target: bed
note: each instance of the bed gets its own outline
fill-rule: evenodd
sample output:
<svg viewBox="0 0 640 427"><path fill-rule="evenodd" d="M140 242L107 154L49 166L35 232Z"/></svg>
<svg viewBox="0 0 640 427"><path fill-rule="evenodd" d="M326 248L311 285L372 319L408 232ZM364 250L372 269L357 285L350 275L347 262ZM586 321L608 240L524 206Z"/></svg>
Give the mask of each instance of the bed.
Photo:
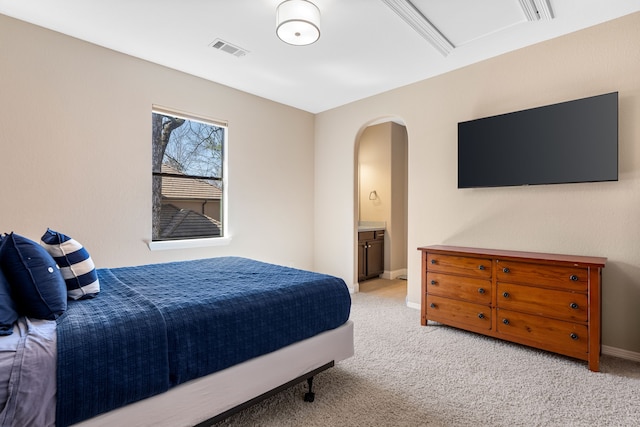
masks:
<svg viewBox="0 0 640 427"><path fill-rule="evenodd" d="M59 426L204 426L227 416L282 388L304 380L309 381L309 391L304 400L313 400L311 379L316 374L353 355L353 325L349 318L351 299L344 281L332 276L270 264L239 257L222 257L131 267L97 270L101 290L96 298L68 302L66 311L54 321L20 318L9 341L35 342L35 346L16 345L23 361L21 379L10 391L0 417L1 425L34 423ZM6 372L5 363L0 358L0 370ZM11 375L16 373L14 356ZM45 358L47 362L35 361L36 357Z"/></svg>

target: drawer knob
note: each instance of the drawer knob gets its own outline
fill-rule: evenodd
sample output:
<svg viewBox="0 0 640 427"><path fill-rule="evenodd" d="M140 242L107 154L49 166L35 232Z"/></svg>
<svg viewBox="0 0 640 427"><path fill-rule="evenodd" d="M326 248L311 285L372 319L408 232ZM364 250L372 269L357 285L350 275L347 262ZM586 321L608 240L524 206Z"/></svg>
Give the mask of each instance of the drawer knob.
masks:
<svg viewBox="0 0 640 427"><path fill-rule="evenodd" d="M430 263L431 261L431 264L436 264L436 260L435 259L431 259Z"/></svg>
<svg viewBox="0 0 640 427"><path fill-rule="evenodd" d="M485 266L484 265L480 265L478 266L479 270L485 270Z"/></svg>
<svg viewBox="0 0 640 427"><path fill-rule="evenodd" d="M505 319L502 320L503 324L508 325L509 325L509 320L505 318Z"/></svg>
<svg viewBox="0 0 640 427"><path fill-rule="evenodd" d="M430 306L431 308L435 308L437 306L433 303L431 303Z"/></svg>
<svg viewBox="0 0 640 427"><path fill-rule="evenodd" d="M504 273L508 273L510 272L509 268L505 267L504 266L503 271Z"/></svg>
<svg viewBox="0 0 640 427"><path fill-rule="evenodd" d="M485 318L485 315L483 313L479 313L478 316L478 318L483 319Z"/></svg>
<svg viewBox="0 0 640 427"><path fill-rule="evenodd" d="M570 278L571 281L578 281L578 276L574 275L571 275Z"/></svg>
<svg viewBox="0 0 640 427"><path fill-rule="evenodd" d="M485 289L483 288L479 288L478 291L480 294L484 294L485 293Z"/></svg>
<svg viewBox="0 0 640 427"><path fill-rule="evenodd" d="M572 332L570 335L570 338L573 340L577 340L579 338L577 334Z"/></svg>
<svg viewBox="0 0 640 427"><path fill-rule="evenodd" d="M510 294L507 292L503 292L503 297L505 298L509 298Z"/></svg>
<svg viewBox="0 0 640 427"><path fill-rule="evenodd" d="M431 280L430 284L433 285L435 285L437 282L435 280Z"/></svg>
<svg viewBox="0 0 640 427"><path fill-rule="evenodd" d="M573 302L570 304L570 308L573 309L578 309L579 307L577 303Z"/></svg>

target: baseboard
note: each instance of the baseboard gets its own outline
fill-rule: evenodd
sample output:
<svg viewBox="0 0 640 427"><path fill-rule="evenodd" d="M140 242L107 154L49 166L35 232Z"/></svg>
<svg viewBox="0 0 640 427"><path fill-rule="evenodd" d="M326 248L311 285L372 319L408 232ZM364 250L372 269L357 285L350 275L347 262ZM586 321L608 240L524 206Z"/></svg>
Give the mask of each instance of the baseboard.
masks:
<svg viewBox="0 0 640 427"><path fill-rule="evenodd" d="M408 301L406 301L406 306L410 308L420 310L421 308L421 304L417 303L413 303Z"/></svg>
<svg viewBox="0 0 640 427"><path fill-rule="evenodd" d="M640 362L640 353L622 349L614 347L602 345L601 349L601 353L604 355L612 356L636 362Z"/></svg>
<svg viewBox="0 0 640 427"><path fill-rule="evenodd" d="M391 280L399 278L399 276L405 276L405 278L407 274L407 270L408 269L404 268L403 269L393 270L394 271L385 270L380 277L384 279L387 279Z"/></svg>

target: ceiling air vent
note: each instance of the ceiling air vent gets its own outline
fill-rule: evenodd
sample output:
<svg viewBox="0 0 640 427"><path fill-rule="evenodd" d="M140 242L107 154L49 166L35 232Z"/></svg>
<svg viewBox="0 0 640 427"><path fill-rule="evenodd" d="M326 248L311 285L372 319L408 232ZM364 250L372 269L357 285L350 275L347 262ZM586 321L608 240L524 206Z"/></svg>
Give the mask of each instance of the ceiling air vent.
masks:
<svg viewBox="0 0 640 427"><path fill-rule="evenodd" d="M230 54L237 57L242 57L249 53L249 51L233 45L225 41L220 39L216 39L209 45L212 47L219 50Z"/></svg>

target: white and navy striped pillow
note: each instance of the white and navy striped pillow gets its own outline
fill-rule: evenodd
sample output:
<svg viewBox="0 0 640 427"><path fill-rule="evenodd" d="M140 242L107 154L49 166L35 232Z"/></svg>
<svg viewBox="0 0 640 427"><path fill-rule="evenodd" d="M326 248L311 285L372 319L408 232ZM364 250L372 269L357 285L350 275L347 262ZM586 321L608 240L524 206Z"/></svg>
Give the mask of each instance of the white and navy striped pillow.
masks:
<svg viewBox="0 0 640 427"><path fill-rule="evenodd" d="M95 266L87 250L79 243L75 240L61 233L47 229L41 240L41 244L54 259L59 267L66 284L68 298L75 300L91 298L95 297L100 291L100 287Z"/></svg>

